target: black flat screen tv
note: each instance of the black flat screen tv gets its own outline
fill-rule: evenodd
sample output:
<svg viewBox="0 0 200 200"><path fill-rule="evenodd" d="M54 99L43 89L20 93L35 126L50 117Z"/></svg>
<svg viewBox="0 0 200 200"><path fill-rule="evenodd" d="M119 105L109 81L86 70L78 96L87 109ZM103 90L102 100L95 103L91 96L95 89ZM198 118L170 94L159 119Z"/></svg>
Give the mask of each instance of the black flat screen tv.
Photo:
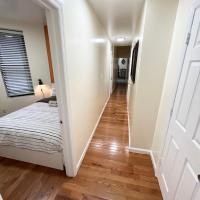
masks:
<svg viewBox="0 0 200 200"><path fill-rule="evenodd" d="M133 83L135 83L136 70L137 64L138 53L139 47L139 40L135 45L133 49L132 57L131 72L131 78Z"/></svg>

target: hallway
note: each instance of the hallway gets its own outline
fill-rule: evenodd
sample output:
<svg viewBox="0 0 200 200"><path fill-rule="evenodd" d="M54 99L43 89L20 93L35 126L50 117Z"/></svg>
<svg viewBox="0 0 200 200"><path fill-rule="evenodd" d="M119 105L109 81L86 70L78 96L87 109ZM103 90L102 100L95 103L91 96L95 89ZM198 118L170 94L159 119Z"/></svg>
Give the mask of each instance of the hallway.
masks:
<svg viewBox="0 0 200 200"><path fill-rule="evenodd" d="M99 199L128 200L155 200L162 199L157 180L154 176L151 160L149 156L139 154L129 153L128 148L128 124L126 98L126 89L120 85L115 91L111 97L101 119L83 162L76 178L67 178L64 173L56 170L3 158L0 158L0 193L3 195L4 199L44 199L69 199L84 200L88 199L95 200Z"/></svg>
<svg viewBox="0 0 200 200"><path fill-rule="evenodd" d="M83 193L92 195L100 198L93 198L96 199L112 199L117 200L132 199L137 200L135 199L151 200L162 199L161 196L157 180L154 175L152 164L149 156L144 155L129 153L128 148L128 123L127 114L126 93L126 89L123 85L117 87L110 99L104 112L91 143L84 160L77 177L73 179L68 183L63 184L62 189L59 193L58 197L72 192L71 198L77 195L81 197ZM86 197L82 199L87 199Z"/></svg>

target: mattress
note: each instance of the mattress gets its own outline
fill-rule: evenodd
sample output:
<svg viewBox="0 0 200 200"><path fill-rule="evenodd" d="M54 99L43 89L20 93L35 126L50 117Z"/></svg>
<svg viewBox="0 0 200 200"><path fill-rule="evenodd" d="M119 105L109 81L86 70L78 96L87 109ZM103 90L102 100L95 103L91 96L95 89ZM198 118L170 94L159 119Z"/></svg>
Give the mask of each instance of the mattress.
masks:
<svg viewBox="0 0 200 200"><path fill-rule="evenodd" d="M48 153L53 153L62 151L62 147L61 126L60 128L58 109L57 107L51 107L46 103L38 102L31 105L9 114L1 118L0 119L0 145L6 145L18 147L27 149L31 150L40 151Z"/></svg>

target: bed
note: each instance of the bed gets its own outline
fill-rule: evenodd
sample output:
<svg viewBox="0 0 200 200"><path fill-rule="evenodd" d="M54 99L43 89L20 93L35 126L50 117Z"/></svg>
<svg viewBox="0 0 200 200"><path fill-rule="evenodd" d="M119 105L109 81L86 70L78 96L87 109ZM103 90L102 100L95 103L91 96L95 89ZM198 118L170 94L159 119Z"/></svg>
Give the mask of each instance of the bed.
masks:
<svg viewBox="0 0 200 200"><path fill-rule="evenodd" d="M17 111L0 118L0 156L18 160L31 163L63 170L62 138L61 133L61 126L60 128L58 109L57 107L50 107L49 104L44 101L34 103Z"/></svg>

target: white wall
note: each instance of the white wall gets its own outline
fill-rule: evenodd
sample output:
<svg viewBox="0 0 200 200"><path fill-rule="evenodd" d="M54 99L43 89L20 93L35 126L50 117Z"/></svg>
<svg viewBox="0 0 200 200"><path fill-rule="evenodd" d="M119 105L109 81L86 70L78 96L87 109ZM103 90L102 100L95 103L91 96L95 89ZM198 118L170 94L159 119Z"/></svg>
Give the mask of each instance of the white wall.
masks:
<svg viewBox="0 0 200 200"><path fill-rule="evenodd" d="M93 11L87 3L86 1L78 0L74 1L66 0L63 7L64 15L64 22L67 57L67 63L69 70L69 93L71 105L71 127L73 138L72 137L73 143L72 145L75 156L75 161L78 168L78 163L95 126L106 101L109 97L110 82L111 46L102 26L97 19Z"/></svg>
<svg viewBox="0 0 200 200"><path fill-rule="evenodd" d="M144 26L146 14L146 10L147 4L145 0L142 11L137 21L135 35L135 39L132 44L131 53L130 59L129 74L131 73L132 57L133 49L137 41L139 40L140 45L138 54L137 69L136 67L137 71L139 68L139 64L141 61L141 57L143 42ZM132 137L134 120L133 119L134 108L135 96L135 85L132 81L130 75L129 76L128 86L127 95L127 102L128 109L127 107L128 112L129 126L129 147L131 142ZM137 75L140 72L136 72Z"/></svg>
<svg viewBox="0 0 200 200"><path fill-rule="evenodd" d="M137 72L136 77L135 91L130 94L135 96L130 98L133 104L131 113L130 122L131 131L130 134L130 147L149 149L151 148L155 127L159 105L161 96L165 73L169 52L176 12L178 0L147 0L145 21L144 28L144 32L141 50L141 56L139 60Z"/></svg>
<svg viewBox="0 0 200 200"><path fill-rule="evenodd" d="M163 90L162 97L159 110L153 142L152 149L155 160L158 161L159 155L161 151L163 141L166 133L169 120L171 107L174 99L174 96L176 89L181 69L181 57L185 49L186 33L189 17L192 1L190 0L180 0L179 3L176 20L171 49L168 63L167 68Z"/></svg>
<svg viewBox="0 0 200 200"><path fill-rule="evenodd" d="M114 91L116 87L117 77L117 68L115 56L115 47L112 43L112 70L111 68L112 72L111 70L112 82L112 91L110 92L114 92Z"/></svg>
<svg viewBox="0 0 200 200"><path fill-rule="evenodd" d="M45 42L43 25L38 23L37 24L33 24L21 23L18 21L12 21L0 20L0 27L3 28L19 30L23 31L26 47L29 62L30 68L33 84L34 86L38 85L38 78L41 78L45 84L49 84L50 82L49 68L48 64L46 46ZM34 95L28 96L10 98L8 97L7 96L3 82L1 72L0 74L0 116L4 115L6 113L4 112L9 113L19 109L32 103L36 101L39 97L35 97ZM36 90L38 91L37 87ZM40 93L37 94L40 95Z"/></svg>

